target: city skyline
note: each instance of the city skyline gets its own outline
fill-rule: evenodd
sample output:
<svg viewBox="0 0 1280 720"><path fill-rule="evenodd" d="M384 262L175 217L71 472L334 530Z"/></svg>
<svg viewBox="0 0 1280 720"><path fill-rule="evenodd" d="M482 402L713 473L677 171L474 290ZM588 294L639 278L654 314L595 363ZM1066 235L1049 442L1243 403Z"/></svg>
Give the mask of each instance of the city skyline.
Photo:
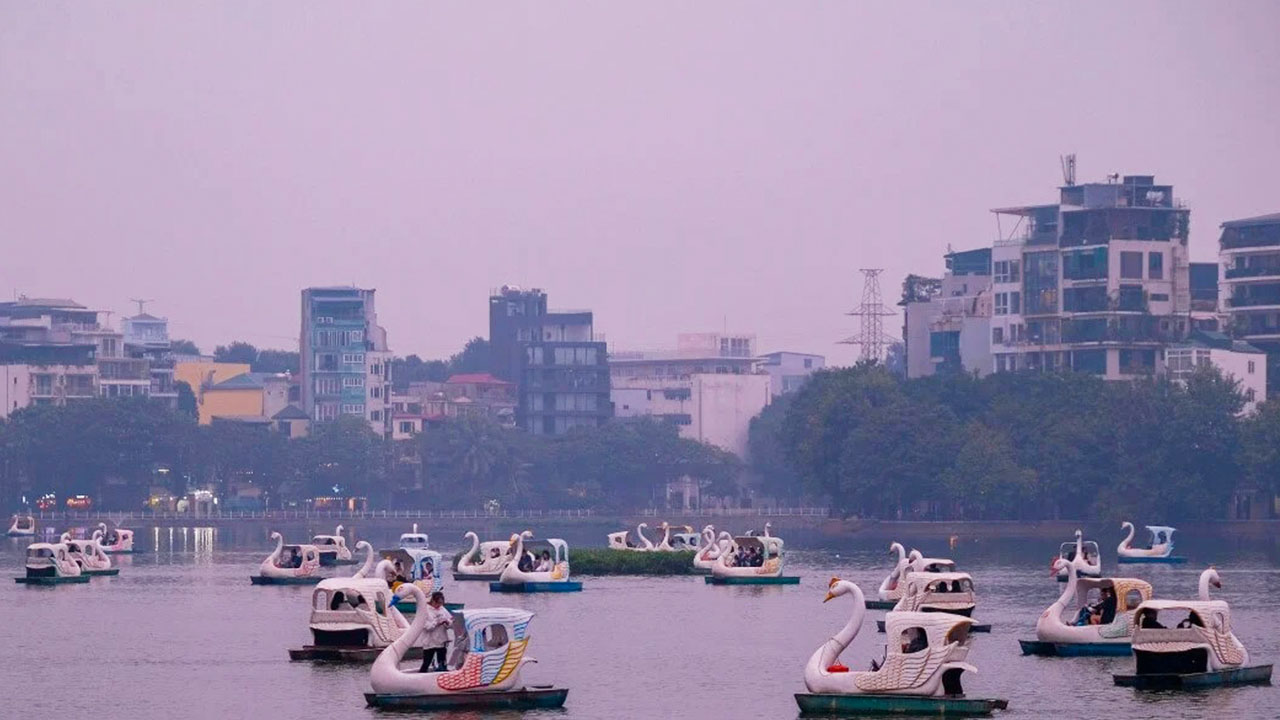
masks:
<svg viewBox="0 0 1280 720"><path fill-rule="evenodd" d="M485 330L489 291L506 283L550 290L557 306L592 308L597 330L619 347L660 347L674 330L747 330L758 335L760 349L822 353L841 366L857 352L835 342L854 333L861 267L883 267L886 302L894 302L905 273L941 274L941 251L989 245L997 230L989 209L1013 202L1052 203L1060 153L1077 153L1080 181L1099 181L1109 174L1154 174L1175 185L1191 210L1191 260L1214 261L1220 223L1277 211L1273 169L1280 165L1280 138L1269 125L1280 109L1280 49L1267 37L1280 18L1274 3L934 7L926 14L886 4L822 5L796 10L760 4L708 4L690 8L661 3L634 7L532 6L492 13L484 8L412 8L409 13L312 8L302 24L293 6L261 7L6 5L0 15L0 148L6 251L0 281L5 296L70 297L90 307L132 315L131 297L154 298L147 311L170 318L172 336L194 339L206 352L234 340L296 350L298 291L312 285L352 284L380 290L380 319L395 354L445 357Z"/></svg>

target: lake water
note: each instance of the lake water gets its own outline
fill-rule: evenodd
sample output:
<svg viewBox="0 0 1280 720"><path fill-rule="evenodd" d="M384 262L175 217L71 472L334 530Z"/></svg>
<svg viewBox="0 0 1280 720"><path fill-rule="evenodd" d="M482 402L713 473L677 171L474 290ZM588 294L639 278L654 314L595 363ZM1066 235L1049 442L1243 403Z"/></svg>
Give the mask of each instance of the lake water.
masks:
<svg viewBox="0 0 1280 720"><path fill-rule="evenodd" d="M309 587L253 587L247 579L271 547L262 527L140 529L137 545L148 552L117 558L122 574L84 584L41 589L0 582L0 637L8 657L0 666L6 717L106 717L136 720L264 717L305 720L375 717L361 696L368 689L367 668L289 662L286 650L308 643ZM804 691L801 669L812 652L847 621L852 609L849 597L821 603L830 577L840 575L872 594L892 562L883 542L864 542L839 548L791 550L788 571L804 578L798 587L715 587L700 578L580 577L586 588L577 594L490 595L486 583L451 583L446 591L451 602L522 607L535 611L529 653L541 662L526 668L525 681L570 687L564 711L536 713L434 713L435 718L778 718L797 717L793 694ZM969 696L1008 698L1011 708L997 717L1034 718L1053 714L1073 718L1280 718L1280 698L1273 687L1228 688L1196 693L1143 693L1113 686L1110 675L1133 667L1130 658L1037 658L1020 656L1017 639L1034 637L1034 620L1061 592L1047 570L1057 542L1009 540L923 544L925 555L952 557L974 577L980 601L974 618L994 625L991 635L975 635L969 659L981 672L964 677ZM1184 566L1127 566L1125 574L1150 580L1158 597L1193 598L1199 573L1210 561L1218 566L1225 586L1217 595L1232 604L1234 629L1258 663L1280 659L1280 569L1275 546L1191 545L1184 549L1193 562ZM863 630L841 659L854 669L864 669L885 642L872 623L884 613L870 610ZM20 575L25 541L0 541L0 565L12 576ZM294 542L328 528L296 526L283 528ZM604 539L567 534L570 543L602 545ZM463 547L433 536L433 544L448 554ZM1112 543L1103 543L1107 574L1114 572ZM368 538L379 548L393 545L390 534Z"/></svg>

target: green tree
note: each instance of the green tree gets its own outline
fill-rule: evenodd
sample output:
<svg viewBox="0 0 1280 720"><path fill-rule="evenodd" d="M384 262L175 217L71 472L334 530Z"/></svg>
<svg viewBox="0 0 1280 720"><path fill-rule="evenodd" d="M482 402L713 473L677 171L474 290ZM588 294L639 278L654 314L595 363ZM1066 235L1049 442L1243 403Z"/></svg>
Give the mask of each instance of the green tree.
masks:
<svg viewBox="0 0 1280 720"><path fill-rule="evenodd" d="M799 500L805 489L798 474L788 460L782 442L782 435L786 420L794 400L794 394L786 394L774 399L761 413L750 421L748 433L748 446L752 481L760 493L793 503Z"/></svg>
<svg viewBox="0 0 1280 720"><path fill-rule="evenodd" d="M179 413L193 420L198 420L198 403L190 384L184 381L178 381L175 385L177 396L177 408Z"/></svg>
<svg viewBox="0 0 1280 720"><path fill-rule="evenodd" d="M485 373L491 370L490 353L490 344L485 338L477 336L469 340L461 351L451 356L448 362L448 373L452 375L468 373Z"/></svg>
<svg viewBox="0 0 1280 720"><path fill-rule="evenodd" d="M201 355L200 350L196 344L190 340L180 339L175 339L170 341L170 347L171 351L177 354L190 355Z"/></svg>
<svg viewBox="0 0 1280 720"><path fill-rule="evenodd" d="M960 435L960 443L950 467L944 472L942 482L952 503L957 507L962 518L981 520L1018 518L1033 490L1036 473L1018 465L1008 435L973 420L965 426Z"/></svg>
<svg viewBox="0 0 1280 720"><path fill-rule="evenodd" d="M235 341L225 346L220 345L215 348L213 356L216 362L252 364L256 363L258 358L258 349L252 344L240 341Z"/></svg>

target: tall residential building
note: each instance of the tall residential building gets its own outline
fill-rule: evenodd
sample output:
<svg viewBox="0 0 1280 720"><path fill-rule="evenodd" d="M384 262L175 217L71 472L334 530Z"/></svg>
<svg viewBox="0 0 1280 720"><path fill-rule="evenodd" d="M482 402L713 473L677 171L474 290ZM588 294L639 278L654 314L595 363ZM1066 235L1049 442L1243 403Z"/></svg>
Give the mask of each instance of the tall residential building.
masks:
<svg viewBox="0 0 1280 720"><path fill-rule="evenodd" d="M610 355L613 406L618 417L653 417L675 423L682 437L715 445L743 458L747 456L749 423L772 399L772 377L761 368L761 360L755 354L755 336L701 333L678 335L675 350L617 352Z"/></svg>
<svg viewBox="0 0 1280 720"><path fill-rule="evenodd" d="M315 422L329 422L342 414L364 418L376 433L386 436L390 429L391 354L388 349L385 329L378 325L374 302L375 290L344 286L307 288L301 292L302 312L300 346L302 410Z"/></svg>
<svg viewBox="0 0 1280 720"><path fill-rule="evenodd" d="M99 312L67 299L22 298L0 304L0 381L4 386L0 391L0 418L30 405L63 405L70 401L95 397L109 388L118 391L118 384L99 385L99 358L108 358L108 373L115 379L117 368L110 362L121 355L120 336L99 323Z"/></svg>
<svg viewBox="0 0 1280 720"><path fill-rule="evenodd" d="M142 311L140 302L139 314L122 318L122 331L125 353L130 358L148 360L151 387L149 393L152 399L161 400L176 408L177 404L177 390L174 378L175 360L171 350L167 318L153 316Z"/></svg>
<svg viewBox="0 0 1280 720"><path fill-rule="evenodd" d="M561 435L575 426L598 426L611 417L609 361L605 342L593 332L593 314L588 310L548 310L546 293L539 289L524 290L514 286L504 286L489 297L489 335L492 376L517 384L516 424L533 434Z"/></svg>
<svg viewBox="0 0 1280 720"><path fill-rule="evenodd" d="M1115 379L1152 374L1160 368L1162 348L1187 337L1192 309L1188 248L1189 211L1174 199L1172 186L1157 184L1153 176L1111 176L1110 182L1063 185L1059 190L1059 203L994 209L999 219L1012 219L1012 229L997 241L992 251L993 304L991 349L995 371L1064 368Z"/></svg>
<svg viewBox="0 0 1280 720"><path fill-rule="evenodd" d="M906 352L906 373L909 378L928 376L936 373L969 372L985 375L992 371L991 355L993 302L992 250L988 247L973 250L948 253L944 256L946 271L941 279L914 277L905 282L903 298L898 304L904 308L903 336ZM1000 302L1017 310L1021 296L1015 292L1001 296Z"/></svg>
<svg viewBox="0 0 1280 720"><path fill-rule="evenodd" d="M1226 319L1224 331L1264 351L1273 370L1280 365L1280 213L1224 222L1219 243L1221 270L1221 311ZM1274 394L1280 384L1280 372L1268 373L1269 394Z"/></svg>

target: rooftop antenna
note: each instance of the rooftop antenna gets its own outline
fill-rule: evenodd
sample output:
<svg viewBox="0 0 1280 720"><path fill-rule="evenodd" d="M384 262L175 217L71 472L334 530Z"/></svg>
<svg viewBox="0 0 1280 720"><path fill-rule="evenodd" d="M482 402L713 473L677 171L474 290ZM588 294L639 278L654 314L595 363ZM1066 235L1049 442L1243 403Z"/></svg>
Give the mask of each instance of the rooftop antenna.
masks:
<svg viewBox="0 0 1280 720"><path fill-rule="evenodd" d="M883 272L883 268L859 269L864 278L864 285L860 304L857 309L846 314L859 318L858 334L839 341L839 344L860 345L859 361L884 362L887 346L897 339L888 335L883 331L883 318L896 315L883 304L879 282L879 275Z"/></svg>
<svg viewBox="0 0 1280 720"><path fill-rule="evenodd" d="M144 314L144 307L145 303L153 301L153 299L143 299L131 298L130 301L138 304L138 314L140 315Z"/></svg>
<svg viewBox="0 0 1280 720"><path fill-rule="evenodd" d="M1072 153L1060 157L1060 162L1065 186L1074 186L1076 183L1076 155Z"/></svg>

